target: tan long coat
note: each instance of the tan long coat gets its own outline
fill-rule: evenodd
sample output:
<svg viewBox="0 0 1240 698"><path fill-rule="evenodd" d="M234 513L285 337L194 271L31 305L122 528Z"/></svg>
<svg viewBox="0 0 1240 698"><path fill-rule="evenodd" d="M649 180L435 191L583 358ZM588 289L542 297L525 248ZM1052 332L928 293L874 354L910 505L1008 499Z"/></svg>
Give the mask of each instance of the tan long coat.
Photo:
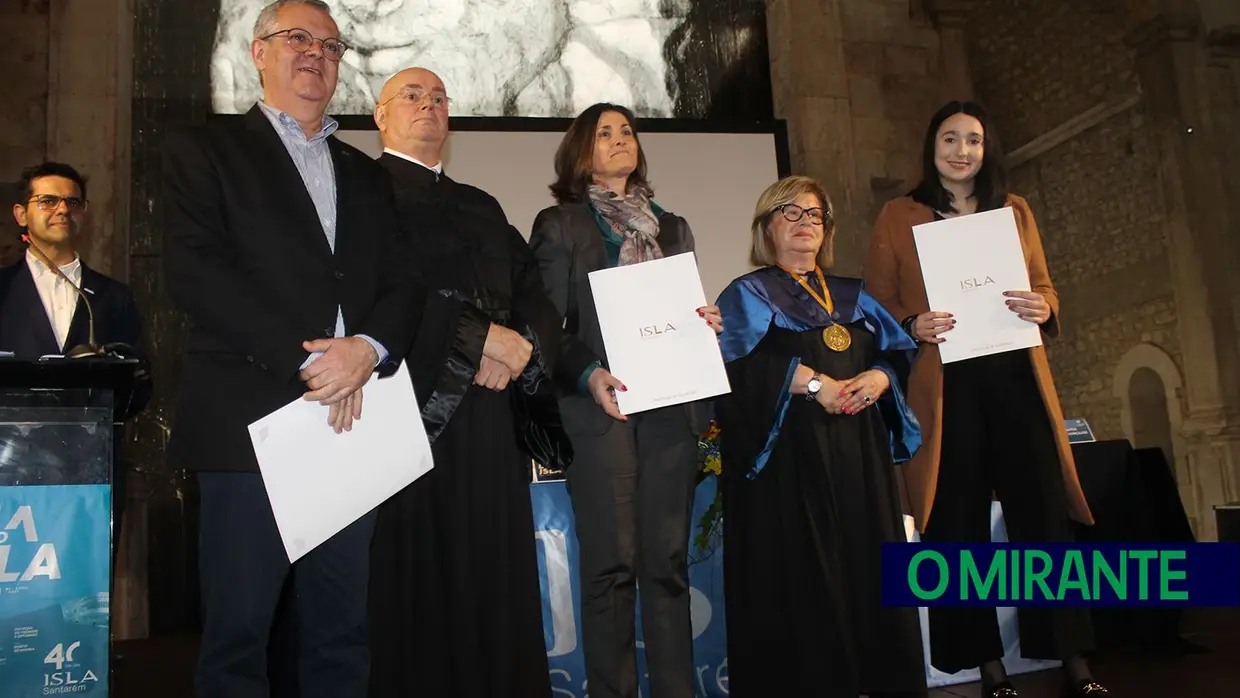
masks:
<svg viewBox="0 0 1240 698"><path fill-rule="evenodd" d="M906 196L886 203L875 224L864 275L866 288L897 320L930 311L912 231L913 226L933 222L934 214L931 209ZM905 483L917 529L924 533L935 498L941 447L943 369L937 344L923 344L911 372L908 401L923 430L923 447L905 467ZM1072 519L1092 525L1093 518L1080 485L1045 347L1039 346L1028 351L1038 385L1055 434L1064 484ZM1014 211L1029 272L1032 290L1043 295L1051 306L1052 317L1043 327L1044 337L1053 338L1059 335L1059 300L1049 275L1042 243L1031 209L1023 198L1010 194L1007 203Z"/></svg>

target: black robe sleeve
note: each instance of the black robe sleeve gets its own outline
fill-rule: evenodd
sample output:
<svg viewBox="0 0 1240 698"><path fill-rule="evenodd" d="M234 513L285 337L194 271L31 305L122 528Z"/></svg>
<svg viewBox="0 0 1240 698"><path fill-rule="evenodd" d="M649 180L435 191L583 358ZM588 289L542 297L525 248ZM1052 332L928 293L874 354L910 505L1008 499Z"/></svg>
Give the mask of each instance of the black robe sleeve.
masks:
<svg viewBox="0 0 1240 698"><path fill-rule="evenodd" d="M386 205L378 206L374 208L375 222L380 241L383 263L377 273L377 289L374 304L363 322L350 336L367 335L387 349L388 355L376 369L379 376L388 376L395 372L401 356L405 355L419 324L425 290L416 276L411 277L407 272L413 265L413 250L408 232L397 214L395 196L390 180L377 168L372 185L380 191Z"/></svg>
<svg viewBox="0 0 1240 698"><path fill-rule="evenodd" d="M721 343L731 390L719 405L720 439L728 456L728 462L723 464L723 473L753 477L761 470L769 457L791 400L791 382L800 363L800 357L775 351L760 342L774 320L774 310L758 288L742 278L734 282L722 293L717 303L724 317L725 330Z"/></svg>
<svg viewBox="0 0 1240 698"><path fill-rule="evenodd" d="M431 287L418 265L414 264L409 272L415 276L420 289L417 325L407 357L407 364L419 402L429 440L433 443L448 422L476 375L491 322L489 316L474 304L450 289L438 289ZM431 241L426 239L416 223L419 218L414 204L406 202L402 209L402 223L413 249L428 249Z"/></svg>
<svg viewBox="0 0 1240 698"><path fill-rule="evenodd" d="M530 360L517 382L514 400L519 441L527 454L545 467L564 471L573 461L573 445L562 428L557 396L552 383L563 335L561 315L547 294L538 262L529 246L516 229L509 226L509 236L512 262L513 314L512 328L522 334L533 346Z"/></svg>
<svg viewBox="0 0 1240 698"><path fill-rule="evenodd" d="M427 295L422 321L410 358L420 366L414 377L414 382L429 440L433 442L446 425L472 383L477 372L491 323L486 313L455 295L441 291L430 291Z"/></svg>

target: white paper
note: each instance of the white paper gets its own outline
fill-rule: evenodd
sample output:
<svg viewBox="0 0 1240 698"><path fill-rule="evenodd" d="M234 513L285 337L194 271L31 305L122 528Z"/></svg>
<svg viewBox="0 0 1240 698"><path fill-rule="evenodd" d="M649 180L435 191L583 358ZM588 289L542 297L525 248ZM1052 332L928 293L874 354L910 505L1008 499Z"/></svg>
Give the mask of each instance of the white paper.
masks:
<svg viewBox="0 0 1240 698"><path fill-rule="evenodd" d="M611 373L627 386L627 391L616 391L618 407L625 415L727 394L730 389L717 335L697 312L706 302L694 254L685 253L642 263L591 272L589 278Z"/></svg>
<svg viewBox="0 0 1240 698"><path fill-rule="evenodd" d="M989 355L1042 345L1041 330L1007 308L1004 291L1031 291L1027 267L1013 211L1009 206L998 209L914 226L913 231L930 310L951 313L956 321L955 327L941 336L946 340L938 346L943 364Z"/></svg>
<svg viewBox="0 0 1240 698"><path fill-rule="evenodd" d="M397 371L387 378L371 378L363 388L362 419L354 421L351 431L336 434L328 422L329 407L299 399L248 426L266 489L290 562L296 561L433 468L430 446L407 367L402 362Z"/></svg>

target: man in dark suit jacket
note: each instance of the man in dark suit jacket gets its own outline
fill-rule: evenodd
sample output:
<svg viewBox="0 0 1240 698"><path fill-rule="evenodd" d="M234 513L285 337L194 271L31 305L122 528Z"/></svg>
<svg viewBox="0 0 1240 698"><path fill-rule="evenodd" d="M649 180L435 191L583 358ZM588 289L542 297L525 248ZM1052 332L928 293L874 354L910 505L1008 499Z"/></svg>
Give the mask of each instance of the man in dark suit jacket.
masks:
<svg viewBox="0 0 1240 698"><path fill-rule="evenodd" d="M256 24L251 54L264 83L264 98L241 119L221 121L169 137L165 153L165 279L170 295L191 321L169 453L171 463L197 471L201 500L200 569L204 627L196 684L197 698L266 698L271 690L266 668L269 634L290 564L275 522L247 430L250 423L302 397L332 406L329 420L338 431L360 415L361 388L375 370L392 370L408 348L416 321L413 278L387 178L372 158L332 137L337 122L323 114L335 88L343 45L327 5L316 0L285 1L264 7ZM298 677L303 698L367 695L368 667L366 620L369 549L374 519L364 517L297 561L292 579L299 633Z"/></svg>
<svg viewBox="0 0 1240 698"><path fill-rule="evenodd" d="M45 255L89 297L95 321L96 343L102 346L119 342L138 350L140 346L141 322L130 288L92 269L81 260L75 249L75 241L87 208L85 179L67 164L48 162L24 170L18 183L13 212L18 224ZM74 289L44 264L33 251L29 250L16 264L0 269L0 351L13 352L17 358L36 359L45 355L59 355L87 343L90 332L90 313Z"/></svg>
<svg viewBox="0 0 1240 698"><path fill-rule="evenodd" d="M141 339L141 320L129 287L88 267L76 252L76 240L88 206L86 179L73 167L64 163L46 162L23 170L17 185L13 213L18 225L30 239L31 247L17 263L0 269L0 351L12 353L17 359L36 360L43 356L66 354L89 343L92 312L96 344L113 354L140 360L139 379L127 395L127 404L118 404L117 417L122 421L142 411L150 398L151 388ZM113 559L119 539L126 496L126 468L118 460L113 470ZM40 258L39 251L89 298L89 308L77 291ZM118 454L123 431L118 425L114 433L114 448Z"/></svg>

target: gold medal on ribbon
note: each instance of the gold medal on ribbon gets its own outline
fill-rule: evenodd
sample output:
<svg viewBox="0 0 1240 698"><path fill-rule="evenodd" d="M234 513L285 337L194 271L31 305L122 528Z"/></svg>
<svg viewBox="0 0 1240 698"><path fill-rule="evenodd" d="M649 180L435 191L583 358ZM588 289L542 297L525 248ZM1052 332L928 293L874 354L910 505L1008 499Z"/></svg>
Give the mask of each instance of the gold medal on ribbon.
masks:
<svg viewBox="0 0 1240 698"><path fill-rule="evenodd" d="M848 349L851 345L851 336L848 330L842 326L837 324L833 324L823 329L822 334L823 340L827 347L837 352L842 352Z"/></svg>
<svg viewBox="0 0 1240 698"><path fill-rule="evenodd" d="M815 271L824 295L820 296L801 276L785 268L792 278L806 290L827 312L833 323L822 330L822 338L826 346L833 351L840 352L846 351L851 345L851 335L847 328L839 324L834 324L833 311L834 313L833 302L823 274L820 268L815 265Z"/></svg>

